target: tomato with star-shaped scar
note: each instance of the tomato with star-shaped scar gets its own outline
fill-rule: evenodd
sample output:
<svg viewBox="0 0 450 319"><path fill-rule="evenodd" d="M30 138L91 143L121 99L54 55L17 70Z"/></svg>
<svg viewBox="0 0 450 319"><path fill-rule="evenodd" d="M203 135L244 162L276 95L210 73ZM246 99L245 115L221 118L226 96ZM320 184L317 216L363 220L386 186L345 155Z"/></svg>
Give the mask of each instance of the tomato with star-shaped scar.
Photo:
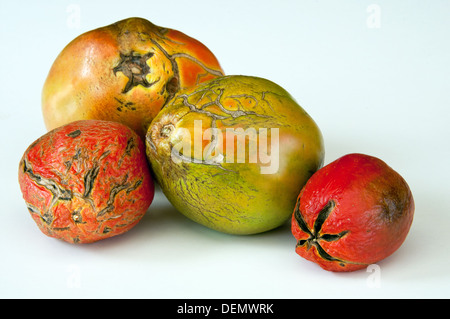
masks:
<svg viewBox="0 0 450 319"><path fill-rule="evenodd" d="M76 120L93 119L119 122L133 128L143 139L151 121L166 103L181 89L191 87L210 79L223 75L223 71L216 57L207 47L197 40L173 29L159 27L142 18L129 18L85 33L77 37L64 48L53 63L43 87L42 98L42 109L46 127L50 130Z"/></svg>
<svg viewBox="0 0 450 319"><path fill-rule="evenodd" d="M317 171L308 181L300 193L292 217L292 232L297 241L295 251L301 256L320 265L325 270L340 272L362 269L387 257L396 251L403 243L410 229L414 212L414 200L409 186L401 176L383 161L375 157L362 154L349 154L338 159Z"/></svg>

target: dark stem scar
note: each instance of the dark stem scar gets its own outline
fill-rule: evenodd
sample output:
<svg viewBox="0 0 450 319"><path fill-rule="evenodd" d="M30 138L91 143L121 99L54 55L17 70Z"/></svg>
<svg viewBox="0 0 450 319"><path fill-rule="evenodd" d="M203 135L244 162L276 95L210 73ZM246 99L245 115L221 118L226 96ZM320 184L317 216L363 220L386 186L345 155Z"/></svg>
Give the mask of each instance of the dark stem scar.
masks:
<svg viewBox="0 0 450 319"><path fill-rule="evenodd" d="M142 55L132 51L128 54L124 54L120 53L121 60L117 66L113 68L114 75L118 72L122 72L128 79L128 81L122 92L122 93L126 93L136 86L141 85L147 88L151 86L157 82L148 82L146 78L147 74L148 74L152 71L146 61L151 58L154 54L152 51Z"/></svg>
<svg viewBox="0 0 450 319"><path fill-rule="evenodd" d="M313 246L315 247L320 257L327 261L333 261L338 262L340 266L345 266L345 264L349 262L332 256L326 252L320 244L321 240L328 242L336 241L346 235L350 231L343 231L337 234L322 234L321 230L324 223L334 209L336 205L333 200L328 201L326 205L322 209L319 213L314 223L312 231L308 226L301 213L299 208L300 204L300 200L298 200L294 213L295 219L300 229L307 234L310 238L298 240L297 247L304 246L306 245L307 251Z"/></svg>

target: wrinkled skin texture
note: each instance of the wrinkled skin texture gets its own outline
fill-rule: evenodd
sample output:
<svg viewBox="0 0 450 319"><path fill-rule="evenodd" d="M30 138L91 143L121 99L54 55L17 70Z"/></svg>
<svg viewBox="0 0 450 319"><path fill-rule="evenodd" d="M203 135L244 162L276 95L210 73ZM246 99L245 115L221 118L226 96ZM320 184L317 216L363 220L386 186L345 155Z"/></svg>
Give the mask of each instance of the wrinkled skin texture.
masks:
<svg viewBox="0 0 450 319"><path fill-rule="evenodd" d="M94 120L83 120L74 122L52 130L31 144L25 152L19 164L19 184L29 212L42 232L47 235L72 243L89 243L121 234L133 228L145 214L153 199L154 193L154 185L145 154L145 146L137 134L129 128L119 123Z"/></svg>
<svg viewBox="0 0 450 319"><path fill-rule="evenodd" d="M327 165L314 174L302 190L298 198L292 218L292 232L297 240L296 251L300 256L316 263L326 270L338 272L353 271L364 268L387 257L396 251L403 243L408 233L412 223L414 211L414 200L409 187L404 179L384 162L377 158L362 154L348 154Z"/></svg>
<svg viewBox="0 0 450 319"><path fill-rule="evenodd" d="M198 41L178 31L157 26L144 19L138 18L129 18L104 27L87 32L79 36L67 45L54 61L44 85L42 95L42 109L46 127L49 130L76 120L95 119L120 122L134 129L143 139L149 124L163 106L179 90L224 74L216 58L208 48Z"/></svg>
<svg viewBox="0 0 450 319"><path fill-rule="evenodd" d="M323 163L324 149L322 135L317 125L283 88L272 82L261 78L246 76L225 76L207 82L194 88L179 92L158 115L149 128L146 140L147 154L158 182L170 202L183 214L196 222L221 232L242 235L259 233L276 228L288 220L299 192L308 179ZM254 131L254 135L248 134L245 143L241 135L227 134L227 129L241 129L243 133ZM259 156L252 160L250 154L259 154L263 145L272 157L269 161ZM196 142L196 124L201 123L200 143ZM266 128L266 140L260 130ZM186 142L185 147L179 148L181 141ZM278 140L275 133L273 129L278 129Z"/></svg>

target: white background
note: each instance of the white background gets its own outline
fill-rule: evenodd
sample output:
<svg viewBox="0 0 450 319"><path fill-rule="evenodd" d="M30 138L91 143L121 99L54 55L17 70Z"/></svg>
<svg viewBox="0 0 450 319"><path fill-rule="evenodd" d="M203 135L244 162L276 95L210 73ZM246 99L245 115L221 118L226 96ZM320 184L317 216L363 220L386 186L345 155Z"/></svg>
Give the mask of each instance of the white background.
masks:
<svg viewBox="0 0 450 319"><path fill-rule="evenodd" d="M449 216L450 212L449 130L450 106L450 1L374 1L359 0L341 1L299 0L153 1L2 1L0 5L0 141L1 145L0 222L0 297L9 298L450 298ZM296 255L294 251L295 242L288 225L270 232L252 236L232 236L213 231L192 222L176 212L159 192L144 219L127 234L88 245L72 245L43 235L30 217L20 193L17 177L19 160L27 147L45 132L40 105L41 88L52 62L66 44L81 33L132 16L140 16L158 25L179 30L201 41L215 53L226 73L259 76L272 80L287 89L316 121L324 135L326 151L325 165L346 153L359 152L379 157L400 173L411 187L416 205L414 222L406 241L395 254L377 264L377 272L330 273Z"/></svg>

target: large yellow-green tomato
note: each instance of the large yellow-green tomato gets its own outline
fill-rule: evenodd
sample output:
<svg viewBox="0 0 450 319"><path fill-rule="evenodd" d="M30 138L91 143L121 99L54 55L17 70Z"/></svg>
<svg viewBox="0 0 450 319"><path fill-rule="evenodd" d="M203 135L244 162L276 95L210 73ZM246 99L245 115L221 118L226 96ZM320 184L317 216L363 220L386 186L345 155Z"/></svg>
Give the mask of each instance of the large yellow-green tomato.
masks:
<svg viewBox="0 0 450 319"><path fill-rule="evenodd" d="M151 124L146 136L147 155L159 184L172 205L183 214L196 222L218 231L234 234L253 234L271 230L285 223L290 217L299 192L311 175L323 165L324 147L321 132L314 121L286 90L271 81L259 77L233 75L216 78L194 87L180 91L156 117Z"/></svg>

